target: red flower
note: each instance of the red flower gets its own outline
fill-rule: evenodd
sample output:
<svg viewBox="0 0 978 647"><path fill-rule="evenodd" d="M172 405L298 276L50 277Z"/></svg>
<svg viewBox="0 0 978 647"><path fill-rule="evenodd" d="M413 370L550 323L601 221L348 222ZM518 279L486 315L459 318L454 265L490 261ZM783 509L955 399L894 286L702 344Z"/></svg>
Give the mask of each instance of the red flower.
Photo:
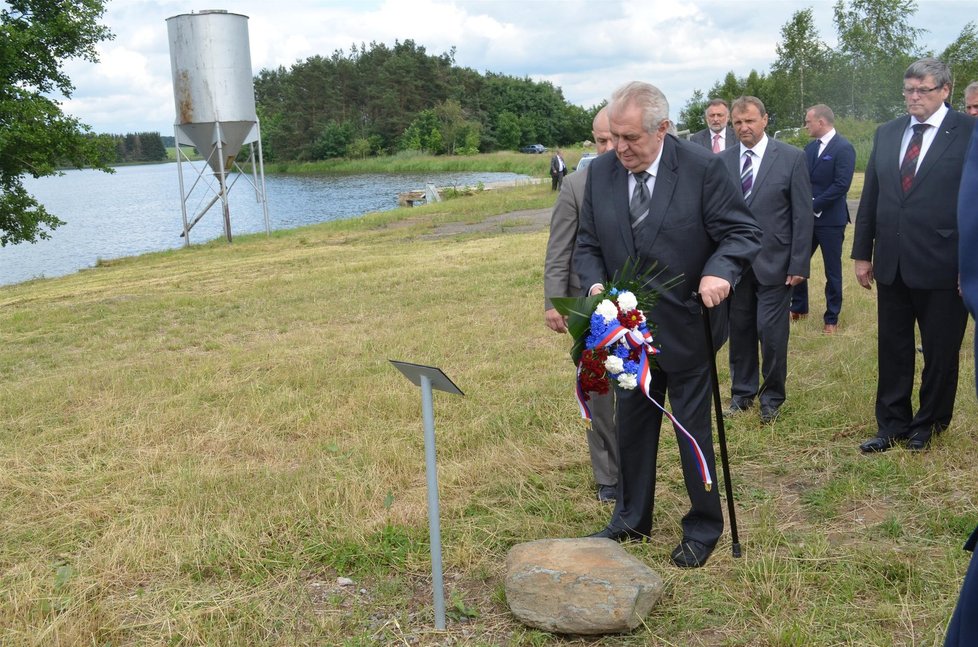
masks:
<svg viewBox="0 0 978 647"><path fill-rule="evenodd" d="M633 309L628 311L619 313L618 320L621 324L623 326L630 329L637 327L642 323L642 311L635 309Z"/></svg>

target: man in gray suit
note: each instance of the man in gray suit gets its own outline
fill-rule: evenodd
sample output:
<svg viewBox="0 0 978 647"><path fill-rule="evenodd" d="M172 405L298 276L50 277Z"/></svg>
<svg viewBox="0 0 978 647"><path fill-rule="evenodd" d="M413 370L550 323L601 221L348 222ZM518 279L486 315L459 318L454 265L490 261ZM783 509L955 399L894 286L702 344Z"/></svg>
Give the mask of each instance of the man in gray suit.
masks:
<svg viewBox="0 0 978 647"><path fill-rule="evenodd" d="M726 101L715 97L708 104L704 116L708 127L695 133L690 137L690 141L718 153L728 148L735 147L738 143L734 131L729 125L729 107Z"/></svg>
<svg viewBox="0 0 978 647"><path fill-rule="evenodd" d="M878 333L878 380L875 408L877 434L860 445L861 452L884 452L901 440L909 451L924 451L934 436L950 425L957 388L960 349L967 322L967 313L958 290L958 244L957 201L965 153L976 119L949 108L945 103L950 93L951 72L943 62L928 57L911 64L905 72L902 90L908 114L881 125L876 131L857 214L852 252L857 280L867 290L877 283ZM912 393L915 375L915 328L919 328L924 363L921 379L918 410L914 414Z"/></svg>
<svg viewBox="0 0 978 647"><path fill-rule="evenodd" d="M700 147L671 136L668 101L656 87L635 81L615 90L609 107L610 127L615 153L602 155L591 163L585 187L574 264L586 292L597 295L628 261L637 262L641 272L655 265L661 271L659 300L646 316L656 326L655 339L661 350L651 375L650 392L661 404L667 393L672 412L698 442L711 476L716 474L712 439L710 353L715 352L704 333L701 303L711 310L722 304L759 249L760 230L738 190L730 182L719 158ZM656 459L663 413L638 389L616 391L620 465L618 497L609 525L592 536L627 541L646 537L651 533L656 475ZM693 448L676 430L684 479L691 506L682 521L683 537L671 556L679 567L701 567L711 553L724 527L718 489L705 490ZM661 282L679 276L678 286L661 291Z"/></svg>
<svg viewBox="0 0 978 647"><path fill-rule="evenodd" d="M579 216L588 170L586 166L583 170L570 174L564 181L552 213L544 272L545 306L545 324L556 333L567 333L565 318L552 306L550 298L581 295L581 288L577 274L572 270L573 254L576 244ZM591 394L590 406L592 418L587 438L593 474L597 485L598 501L611 502L615 501L618 481L617 437L614 420L614 392L603 395ZM592 134L598 155L612 148L606 107L598 111L592 122Z"/></svg>
<svg viewBox="0 0 978 647"><path fill-rule="evenodd" d="M744 96L734 101L732 108L734 130L740 142L739 147L726 150L720 155L735 186L742 191L748 206L763 231L761 250L735 290L730 303L730 360L732 399L726 413L731 414L751 408L755 397L760 399L760 417L762 422L769 423L775 420L786 397L786 384L791 288L805 280L809 272L814 221L811 183L803 152L797 148L769 138L765 134L768 118L764 104L756 97ZM759 372L758 351L760 345L761 364Z"/></svg>

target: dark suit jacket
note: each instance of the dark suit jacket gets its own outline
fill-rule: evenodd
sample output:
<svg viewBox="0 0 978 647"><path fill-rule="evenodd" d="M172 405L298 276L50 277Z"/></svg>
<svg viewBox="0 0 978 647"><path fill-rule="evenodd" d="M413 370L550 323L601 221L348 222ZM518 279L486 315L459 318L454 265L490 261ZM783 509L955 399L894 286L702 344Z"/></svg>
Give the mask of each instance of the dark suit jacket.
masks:
<svg viewBox="0 0 978 647"><path fill-rule="evenodd" d="M660 293L659 302L647 315L657 326L656 339L662 350L656 361L666 371L685 370L704 365L710 355L704 336L699 299L692 296L703 275L722 277L734 286L759 250L760 229L744 202L741 193L732 186L718 157L703 148L668 135L664 138L658 172L651 198L649 214L643 222L638 243L633 235L629 215L628 173L612 151L600 156L590 164L581 213L574 264L585 292L595 283L608 284L628 258L638 259L643 269L657 262L662 274L658 282L680 275L683 279L678 286Z"/></svg>
<svg viewBox="0 0 978 647"><path fill-rule="evenodd" d="M835 227L848 225L850 218L846 197L854 174L856 159L856 153L851 143L837 132L826 147L821 156L817 156L820 143L815 139L805 147L805 157L809 169L813 196L813 212L822 214L814 220L815 227Z"/></svg>
<svg viewBox="0 0 978 647"><path fill-rule="evenodd" d="M960 240L959 246L960 256L960 285L964 302L973 317L978 317L978 128L975 128L971 137L962 173L958 203L958 225Z"/></svg>
<svg viewBox="0 0 978 647"><path fill-rule="evenodd" d="M759 169L755 167L753 185L747 204L763 231L762 249L753 262L752 268L760 285L783 285L788 275L808 277L809 273L813 230L812 194L808 168L802 151L795 147L775 140L769 137L766 150ZM737 147L725 150L719 156L727 168L728 176L737 191L741 191L740 173L741 172L739 142Z"/></svg>
<svg viewBox="0 0 978 647"><path fill-rule="evenodd" d="M690 141L705 147L712 152L712 143L713 133L708 127L697 132L690 136ZM739 144L739 142L731 126L727 125L725 135L725 148L727 149Z"/></svg>
<svg viewBox="0 0 978 647"><path fill-rule="evenodd" d="M958 193L965 153L974 125L974 118L950 109L917 171L911 190L905 197L901 188L899 155L902 138L910 119L909 114L886 123L877 128L855 223L852 259L872 261L875 280L887 285L894 282L898 269L903 282L911 289L956 289L958 276L958 244L957 211Z"/></svg>

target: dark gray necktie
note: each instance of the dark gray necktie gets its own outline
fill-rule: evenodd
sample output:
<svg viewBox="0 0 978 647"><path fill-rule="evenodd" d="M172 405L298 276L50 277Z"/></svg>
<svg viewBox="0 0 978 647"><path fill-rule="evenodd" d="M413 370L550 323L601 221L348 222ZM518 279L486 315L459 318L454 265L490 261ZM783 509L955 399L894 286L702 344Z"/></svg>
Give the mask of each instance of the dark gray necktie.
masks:
<svg viewBox="0 0 978 647"><path fill-rule="evenodd" d="M636 184L629 204L631 226L634 231L645 218L648 215L650 203L650 194L646 182L651 175L644 171L638 173L634 173Z"/></svg>

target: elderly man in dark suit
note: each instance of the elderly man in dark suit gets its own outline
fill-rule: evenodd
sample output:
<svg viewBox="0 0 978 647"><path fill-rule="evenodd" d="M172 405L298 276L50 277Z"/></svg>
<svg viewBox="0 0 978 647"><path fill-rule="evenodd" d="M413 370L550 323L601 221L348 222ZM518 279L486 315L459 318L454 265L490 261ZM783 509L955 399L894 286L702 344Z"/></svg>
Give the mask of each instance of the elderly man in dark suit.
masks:
<svg viewBox="0 0 978 647"><path fill-rule="evenodd" d="M708 103L704 116L708 127L695 133L690 137L690 141L705 147L715 153L719 153L728 148L736 146L738 142L732 128L729 125L729 106L723 99L715 98Z"/></svg>
<svg viewBox="0 0 978 647"><path fill-rule="evenodd" d="M975 252L978 248L978 128L972 134L962 173L958 202L959 251L960 289L966 308L978 320L978 256ZM957 605L950 621L945 640L945 647L969 647L978 643L978 556L975 552L978 545L978 528L976 528L964 546L973 553L962 587ZM976 348L978 348L978 331L976 331ZM978 368L978 354L976 354L976 368Z"/></svg>
<svg viewBox="0 0 978 647"><path fill-rule="evenodd" d="M581 288L577 274L573 270L573 254L576 244L580 208L583 198L588 167L569 175L563 184L553 210L544 268L545 324L556 333L567 333L565 318L553 307L550 298L555 297L579 296ZM614 394L610 392L604 395L592 394L590 402L591 424L586 435L593 473L597 487L597 499L603 502L615 502L618 478L617 437L614 419ZM609 131L607 107L598 111L593 120L592 133L598 155L611 149L611 135Z"/></svg>
<svg viewBox="0 0 978 647"><path fill-rule="evenodd" d="M656 87L633 81L614 92L609 108L610 129L616 154L606 153L591 163L582 206L575 265L585 290L596 295L631 258L645 271L656 262L664 277L681 277L678 286L661 292L656 306L646 315L657 327L656 340L661 349L652 378L650 391L661 403L667 393L672 411L699 443L711 474L715 473L710 414L711 380L708 355L714 351L704 334L700 301L712 310L723 302L759 249L760 230L740 195L727 178L719 158L700 147L669 135L668 101ZM662 413L639 389L616 391L620 465L618 499L609 524L593 536L625 541L649 536L652 526L657 454ZM683 568L704 565L722 532L723 522L717 488L707 492L699 476L693 451L685 439L678 440L685 484L692 507L682 520L683 538L672 554L673 563Z"/></svg>
<svg viewBox="0 0 978 647"><path fill-rule="evenodd" d="M737 99L732 106L734 128L741 146L722 152L721 157L735 186L743 192L747 204L763 231L762 248L735 291L730 304L730 361L732 397L727 413L732 414L749 409L756 397L760 400L760 418L763 423L775 421L786 398L786 386L791 288L805 280L809 272L813 226L812 193L808 170L802 150L767 137L765 133L768 117L763 103L755 97L745 96ZM762 357L759 367L758 348Z"/></svg>
<svg viewBox="0 0 978 647"><path fill-rule="evenodd" d="M814 233L812 241L812 254L820 247L826 276L825 290L826 308L823 318L823 333L832 334L836 332L843 299L842 288L842 246L850 216L846 198L855 171L856 154L853 145L835 130L834 113L828 105L818 104L806 111L805 126L813 140L804 149L812 186L814 219ZM790 308L792 320L798 320L809 312L807 281L794 286Z"/></svg>
<svg viewBox="0 0 978 647"><path fill-rule="evenodd" d="M860 445L862 452L883 452L901 440L911 452L926 450L933 436L951 424L958 378L959 354L968 316L958 290L958 251L957 200L964 157L975 119L949 109L945 102L949 95L951 75L947 65L929 57L910 64L903 78L903 93L909 114L881 125L876 131L856 219L852 254L857 281L868 290L875 281L878 287L878 381L875 408L878 434ZM924 360L918 410L913 413L912 398L915 370L915 326L919 326Z"/></svg>

